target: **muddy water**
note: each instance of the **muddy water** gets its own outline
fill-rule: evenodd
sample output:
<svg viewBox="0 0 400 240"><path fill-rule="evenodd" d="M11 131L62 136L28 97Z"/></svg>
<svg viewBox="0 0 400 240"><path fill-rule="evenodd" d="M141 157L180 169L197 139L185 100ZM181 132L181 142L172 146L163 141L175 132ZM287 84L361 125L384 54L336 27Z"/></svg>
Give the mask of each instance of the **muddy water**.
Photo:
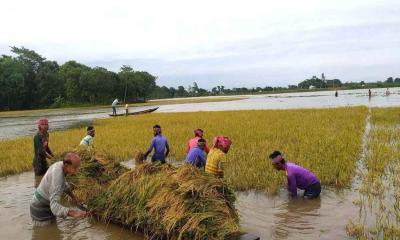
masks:
<svg viewBox="0 0 400 240"><path fill-rule="evenodd" d="M356 214L357 210L351 202L356 199L356 191L350 190L337 191L333 189L323 189L320 200L291 199L283 188L279 195L273 196L251 192L238 192L237 208L241 216L241 224L244 230L257 235L264 239L346 239L345 226L348 219ZM141 234L135 234L126 229L110 224L104 224L91 219L87 219L76 221L72 219L58 219L58 223L42 228L32 228L29 212L29 205L35 185L40 179L34 177L33 172L26 172L21 174L0 178L0 239L110 239L144 239ZM134 167L133 160L124 164L129 167Z"/></svg>
<svg viewBox="0 0 400 240"><path fill-rule="evenodd" d="M392 88L390 96L385 96L386 89L373 89L373 97L368 99L367 90L353 90L339 91L339 97L334 97L334 91L293 93L262 95L251 95L246 99L234 101L183 104L163 105L155 112L186 112L209 111L244 110L279 109L321 108L325 108L351 106L362 106L379 107L400 106L400 88ZM8 117L4 115L0 117L0 140L33 135L35 131L37 121L40 117L45 116L50 120L50 131L55 131L80 125L86 125L96 119L101 119L108 118L109 109L105 108L77 109L62 109L49 112L37 112L31 113L18 117ZM151 107L140 107L138 108L131 108L130 111L139 111Z"/></svg>

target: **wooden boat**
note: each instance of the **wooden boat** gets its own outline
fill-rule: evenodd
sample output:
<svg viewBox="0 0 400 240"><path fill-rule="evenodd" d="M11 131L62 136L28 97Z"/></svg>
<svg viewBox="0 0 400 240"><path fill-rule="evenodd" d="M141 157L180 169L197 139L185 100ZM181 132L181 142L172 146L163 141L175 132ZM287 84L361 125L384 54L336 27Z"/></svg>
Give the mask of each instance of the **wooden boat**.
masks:
<svg viewBox="0 0 400 240"><path fill-rule="evenodd" d="M111 114L109 114L109 116L114 117L119 116L134 115L138 115L142 114L149 113L156 111L159 107L155 107L155 108L148 109L140 111L132 112L128 112L128 114L124 113L119 113L115 115Z"/></svg>

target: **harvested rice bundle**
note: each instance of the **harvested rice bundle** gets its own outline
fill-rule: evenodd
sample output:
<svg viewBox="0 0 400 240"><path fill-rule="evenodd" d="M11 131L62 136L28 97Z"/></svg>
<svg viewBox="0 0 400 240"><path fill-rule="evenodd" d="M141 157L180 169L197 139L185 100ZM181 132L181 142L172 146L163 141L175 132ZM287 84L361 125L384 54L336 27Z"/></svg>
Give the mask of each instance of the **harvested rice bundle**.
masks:
<svg viewBox="0 0 400 240"><path fill-rule="evenodd" d="M100 220L118 223L133 229L140 229L149 239L225 239L240 232L239 217L234 206L235 194L223 181L207 174L191 166L182 166L178 168L167 164L142 164L134 170L123 173L117 178L113 175L115 168L111 163L101 162L92 157L86 158L83 162L89 159L89 163L82 163L81 173L77 183L78 187L77 191L82 200ZM98 181L99 176L111 174L110 179L114 179L107 182ZM101 166L92 166L97 164Z"/></svg>

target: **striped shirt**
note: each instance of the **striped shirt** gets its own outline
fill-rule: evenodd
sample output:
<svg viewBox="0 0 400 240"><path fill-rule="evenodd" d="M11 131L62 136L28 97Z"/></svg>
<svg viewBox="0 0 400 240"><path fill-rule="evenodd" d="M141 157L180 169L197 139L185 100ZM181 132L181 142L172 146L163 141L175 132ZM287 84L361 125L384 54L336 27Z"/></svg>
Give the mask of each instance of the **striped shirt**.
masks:
<svg viewBox="0 0 400 240"><path fill-rule="evenodd" d="M208 154L206 163L205 172L210 173L216 175L218 174L218 171L222 171L222 164L227 162L226 154L224 152L217 148L212 148Z"/></svg>

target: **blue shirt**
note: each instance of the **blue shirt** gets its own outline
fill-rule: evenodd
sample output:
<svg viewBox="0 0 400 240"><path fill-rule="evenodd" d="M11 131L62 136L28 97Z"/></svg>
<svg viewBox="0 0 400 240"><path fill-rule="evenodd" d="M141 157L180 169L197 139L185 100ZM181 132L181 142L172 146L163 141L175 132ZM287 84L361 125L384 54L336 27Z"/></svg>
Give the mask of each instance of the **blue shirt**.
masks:
<svg viewBox="0 0 400 240"><path fill-rule="evenodd" d="M112 103L112 107L114 107L118 104L118 100L116 98Z"/></svg>
<svg viewBox="0 0 400 240"><path fill-rule="evenodd" d="M202 150L197 146L196 147L191 149L188 154L185 161L186 164L190 164L196 167L202 168L205 167L206 163L206 159L204 154Z"/></svg>
<svg viewBox="0 0 400 240"><path fill-rule="evenodd" d="M160 134L153 138L150 146L148 150L150 153L154 147L154 154L152 157L152 159L159 160L165 160L165 149L168 145L168 142L166 138Z"/></svg>

